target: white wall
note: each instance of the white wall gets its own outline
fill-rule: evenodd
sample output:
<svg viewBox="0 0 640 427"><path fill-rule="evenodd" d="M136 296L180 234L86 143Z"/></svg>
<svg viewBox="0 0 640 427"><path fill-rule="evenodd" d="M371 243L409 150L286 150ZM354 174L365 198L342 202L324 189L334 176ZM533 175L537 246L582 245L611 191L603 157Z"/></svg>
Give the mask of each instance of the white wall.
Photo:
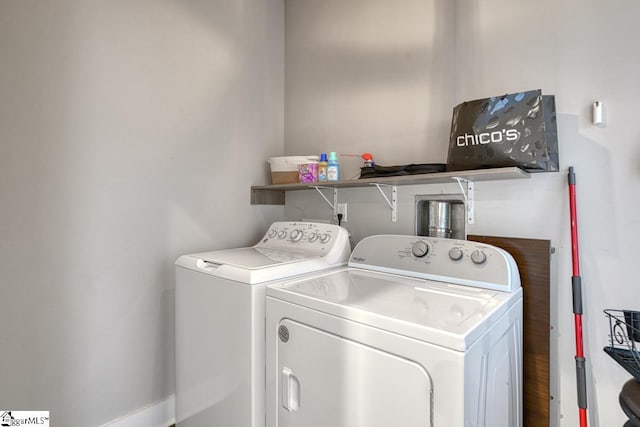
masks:
<svg viewBox="0 0 640 427"><path fill-rule="evenodd" d="M555 249L552 288L558 347L551 358L557 359L558 419L551 425L578 426L574 357L575 353L571 292L571 257L566 170L569 165L576 167L581 261L584 292L584 328L588 374L589 419L592 426L622 425L624 418L616 396L629 375L601 350L607 344L608 324L601 310L608 308L640 309L635 243L640 236L639 199L635 196L640 183L640 130L636 125L640 64L635 46L640 30L634 21L640 13L640 4L629 0L609 4L595 1L529 2L461 0L450 6L447 0L426 0L397 4L379 0L328 1L294 0L286 2L286 154L316 153L333 149L343 153L371 152L380 165L445 162L451 110L456 103L471 99L536 88L556 96L561 164L561 172L534 175L530 180L477 183L475 223L469 227L469 233L550 239ZM414 197L418 194L456 193L456 185L400 186L398 223L390 222L390 212L375 189L340 189L339 200L348 203L348 226L354 242L371 233L414 233ZM331 218L331 209L312 191L288 192L285 214L288 218ZM589 107L594 100L604 101L608 114L607 128L591 126ZM342 164L356 172L359 161L345 157Z"/></svg>
<svg viewBox="0 0 640 427"><path fill-rule="evenodd" d="M337 151L342 154L343 178L350 178L358 174L362 162L359 157L347 157L343 155L375 151L374 156L390 164L406 161L406 153L429 162L443 162L447 158L443 157L455 83L450 73L453 67L453 6L446 1L422 0L408 0L401 2L355 0L341 1L292 0L285 3L285 36L286 63L285 144L287 154L314 154L324 151Z"/></svg>
<svg viewBox="0 0 640 427"><path fill-rule="evenodd" d="M52 425L77 426L98 425L173 395L173 262L181 253L253 243L270 223L282 215L283 207L250 206L249 186L265 182L264 159L283 152L283 6L281 0L215 1L107 1L62 0L53 2L4 0L0 2L0 297L0 404L3 409L51 410Z"/></svg>

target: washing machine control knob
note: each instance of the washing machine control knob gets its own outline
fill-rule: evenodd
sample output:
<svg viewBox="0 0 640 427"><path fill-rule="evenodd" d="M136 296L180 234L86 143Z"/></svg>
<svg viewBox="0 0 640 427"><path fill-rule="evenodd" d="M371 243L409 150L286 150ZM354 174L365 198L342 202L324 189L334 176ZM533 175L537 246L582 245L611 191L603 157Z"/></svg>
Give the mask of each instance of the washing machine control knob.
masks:
<svg viewBox="0 0 640 427"><path fill-rule="evenodd" d="M454 247L450 249L448 253L451 260L456 261L460 260L463 256L463 251L458 247Z"/></svg>
<svg viewBox="0 0 640 427"><path fill-rule="evenodd" d="M471 257L472 262L479 265L485 263L487 258L485 253L479 250L476 250L472 252Z"/></svg>
<svg viewBox="0 0 640 427"><path fill-rule="evenodd" d="M309 242L314 242L319 238L318 233L314 232L312 232L309 236L308 238Z"/></svg>
<svg viewBox="0 0 640 427"><path fill-rule="evenodd" d="M423 257L427 255L429 251L429 248L427 244L423 241L418 241L413 244L411 248L412 254L417 257Z"/></svg>
<svg viewBox="0 0 640 427"><path fill-rule="evenodd" d="M295 242L296 242L302 239L303 235L303 231L299 230L293 230L290 235L292 241Z"/></svg>
<svg viewBox="0 0 640 427"><path fill-rule="evenodd" d="M268 237L270 238L274 238L277 234L277 230L275 229L270 229L268 233Z"/></svg>
<svg viewBox="0 0 640 427"><path fill-rule="evenodd" d="M278 233L278 238L283 239L285 238L287 234L286 231L282 230L279 232Z"/></svg>
<svg viewBox="0 0 640 427"><path fill-rule="evenodd" d="M320 242L324 244L325 243L327 243L330 239L330 235L326 233L325 233L320 236Z"/></svg>

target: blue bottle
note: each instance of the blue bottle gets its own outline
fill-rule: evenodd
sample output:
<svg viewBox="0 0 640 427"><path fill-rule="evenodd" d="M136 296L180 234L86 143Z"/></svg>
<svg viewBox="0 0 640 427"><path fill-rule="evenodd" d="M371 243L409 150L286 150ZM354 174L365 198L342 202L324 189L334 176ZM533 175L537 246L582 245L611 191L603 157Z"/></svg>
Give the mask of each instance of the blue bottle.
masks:
<svg viewBox="0 0 640 427"><path fill-rule="evenodd" d="M340 181L340 168L336 152L330 152L328 157L327 176L327 181Z"/></svg>
<svg viewBox="0 0 640 427"><path fill-rule="evenodd" d="M321 153L320 158L320 160L318 164L318 181L323 182L327 181L327 177L328 163L327 154L325 153Z"/></svg>

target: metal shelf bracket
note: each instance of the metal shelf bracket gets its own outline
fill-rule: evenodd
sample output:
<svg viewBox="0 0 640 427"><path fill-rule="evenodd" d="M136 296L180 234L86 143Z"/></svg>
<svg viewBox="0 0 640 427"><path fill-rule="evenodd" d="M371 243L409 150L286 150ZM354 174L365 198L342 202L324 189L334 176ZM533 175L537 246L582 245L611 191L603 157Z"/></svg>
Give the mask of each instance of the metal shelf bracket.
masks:
<svg viewBox="0 0 640 427"><path fill-rule="evenodd" d="M397 186L388 184L370 183L375 186L376 186L382 196L388 205L391 209L391 218L392 222L397 222ZM385 187L391 187L391 200L388 198L382 189L383 185Z"/></svg>
<svg viewBox="0 0 640 427"><path fill-rule="evenodd" d="M318 193L333 210L333 217L335 218L337 215L338 194L338 190L336 187L316 186L311 186L309 187L315 189ZM326 189L333 190L333 203L324 195L321 189Z"/></svg>
<svg viewBox="0 0 640 427"><path fill-rule="evenodd" d="M465 200L467 218L467 224L474 224L474 183L464 178L458 177L453 177L457 182L460 188ZM467 185L463 185L464 182Z"/></svg>

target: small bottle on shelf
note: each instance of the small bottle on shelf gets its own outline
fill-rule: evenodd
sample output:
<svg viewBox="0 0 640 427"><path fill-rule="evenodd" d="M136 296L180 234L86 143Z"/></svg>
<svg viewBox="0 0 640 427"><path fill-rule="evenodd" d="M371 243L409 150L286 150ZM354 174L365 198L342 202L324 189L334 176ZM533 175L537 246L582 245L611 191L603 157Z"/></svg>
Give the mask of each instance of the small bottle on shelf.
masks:
<svg viewBox="0 0 640 427"><path fill-rule="evenodd" d="M363 153L361 157L363 158L364 162L364 167L374 167L375 165L375 161L374 163L373 156L369 153Z"/></svg>
<svg viewBox="0 0 640 427"><path fill-rule="evenodd" d="M318 164L318 181L321 182L325 182L328 180L327 175L328 166L327 155L326 153L321 153L320 158L320 160Z"/></svg>
<svg viewBox="0 0 640 427"><path fill-rule="evenodd" d="M336 152L330 152L328 157L327 176L327 181L340 181L340 168L339 163Z"/></svg>

